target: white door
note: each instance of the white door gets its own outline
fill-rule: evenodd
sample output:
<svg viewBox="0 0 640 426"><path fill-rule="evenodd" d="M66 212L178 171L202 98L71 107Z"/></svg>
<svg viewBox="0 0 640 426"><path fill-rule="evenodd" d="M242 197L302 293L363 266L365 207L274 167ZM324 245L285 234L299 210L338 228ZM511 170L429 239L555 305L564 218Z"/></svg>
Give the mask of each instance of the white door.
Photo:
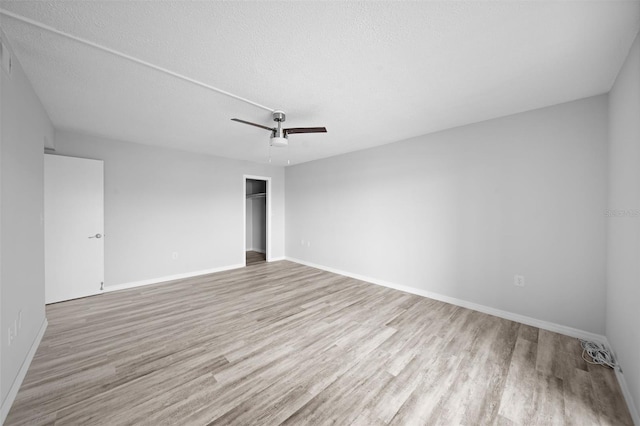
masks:
<svg viewBox="0 0 640 426"><path fill-rule="evenodd" d="M100 293L104 279L104 186L103 161L52 155L45 155L44 167L45 247L45 303L52 303Z"/></svg>

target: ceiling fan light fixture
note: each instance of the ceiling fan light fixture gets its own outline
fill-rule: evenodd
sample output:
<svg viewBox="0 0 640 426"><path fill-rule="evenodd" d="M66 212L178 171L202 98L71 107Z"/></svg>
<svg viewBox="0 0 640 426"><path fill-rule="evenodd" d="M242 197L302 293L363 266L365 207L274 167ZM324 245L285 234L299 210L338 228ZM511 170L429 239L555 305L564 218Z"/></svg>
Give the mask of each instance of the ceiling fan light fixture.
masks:
<svg viewBox="0 0 640 426"><path fill-rule="evenodd" d="M277 136L273 135L270 139L270 145L274 147L283 147L288 146L288 139L285 134L285 136Z"/></svg>

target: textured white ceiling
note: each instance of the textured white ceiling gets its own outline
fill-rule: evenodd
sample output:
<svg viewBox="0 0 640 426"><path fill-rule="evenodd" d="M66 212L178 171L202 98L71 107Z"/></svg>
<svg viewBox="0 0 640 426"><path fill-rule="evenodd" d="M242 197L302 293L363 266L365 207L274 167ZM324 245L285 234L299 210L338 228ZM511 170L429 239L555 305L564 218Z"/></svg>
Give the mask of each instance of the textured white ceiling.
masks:
<svg viewBox="0 0 640 426"><path fill-rule="evenodd" d="M287 111L287 127L327 126L328 134L290 135L290 148L271 149L275 164L298 163L392 142L435 131L608 92L640 26L640 1L366 2L230 2L152 1L1 1L2 8L274 108ZM267 163L269 132L230 121L233 117L272 125L268 112L3 15L0 23L56 127L130 141Z"/></svg>

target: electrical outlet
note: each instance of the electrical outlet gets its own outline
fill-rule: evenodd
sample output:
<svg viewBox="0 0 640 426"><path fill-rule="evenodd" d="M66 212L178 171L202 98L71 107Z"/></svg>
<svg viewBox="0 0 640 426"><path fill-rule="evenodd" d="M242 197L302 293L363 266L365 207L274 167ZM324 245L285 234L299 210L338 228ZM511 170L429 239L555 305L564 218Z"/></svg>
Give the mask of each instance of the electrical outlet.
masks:
<svg viewBox="0 0 640 426"><path fill-rule="evenodd" d="M520 287L524 287L525 285L525 281L524 276L520 275L515 275L514 278L514 285Z"/></svg>
<svg viewBox="0 0 640 426"><path fill-rule="evenodd" d="M301 245L304 246L305 242L304 240L301 240Z"/></svg>
<svg viewBox="0 0 640 426"><path fill-rule="evenodd" d="M310 241L307 241L307 247L310 247L311 244Z"/></svg>
<svg viewBox="0 0 640 426"><path fill-rule="evenodd" d="M172 254L172 258L173 260L177 260L179 256L178 252L173 252Z"/></svg>
<svg viewBox="0 0 640 426"><path fill-rule="evenodd" d="M12 326L8 327L8 346L11 346L12 343L14 338L13 331Z"/></svg>

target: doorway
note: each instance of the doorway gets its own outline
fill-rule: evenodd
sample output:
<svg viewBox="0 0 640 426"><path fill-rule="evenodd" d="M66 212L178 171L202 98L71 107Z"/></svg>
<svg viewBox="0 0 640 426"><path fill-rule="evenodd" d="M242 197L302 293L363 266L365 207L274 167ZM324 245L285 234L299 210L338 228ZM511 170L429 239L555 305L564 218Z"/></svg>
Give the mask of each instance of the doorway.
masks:
<svg viewBox="0 0 640 426"><path fill-rule="evenodd" d="M244 183L245 209L245 234L244 232L245 262L246 266L262 263L269 260L269 233L270 223L269 219L270 203L270 178L253 176L244 176Z"/></svg>

